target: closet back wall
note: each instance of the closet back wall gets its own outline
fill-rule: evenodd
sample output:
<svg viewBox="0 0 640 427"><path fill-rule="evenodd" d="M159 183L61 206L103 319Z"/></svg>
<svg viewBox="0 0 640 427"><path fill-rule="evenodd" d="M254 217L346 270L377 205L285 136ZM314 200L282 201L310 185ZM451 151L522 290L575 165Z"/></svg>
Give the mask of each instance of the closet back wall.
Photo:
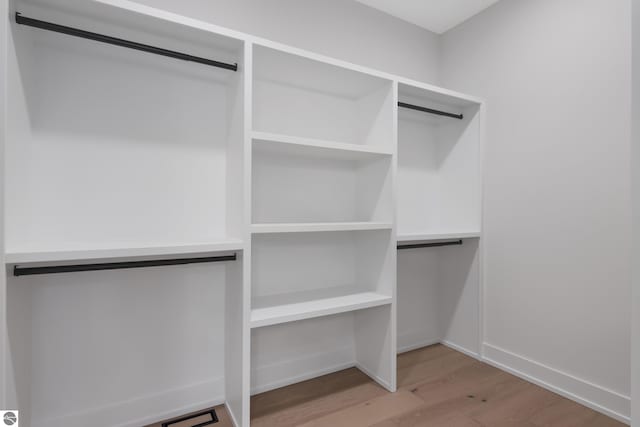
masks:
<svg viewBox="0 0 640 427"><path fill-rule="evenodd" d="M438 85L439 45L439 36L429 31L353 1L336 0L185 0L134 0L139 3L206 21L225 27L372 68Z"/></svg>
<svg viewBox="0 0 640 427"><path fill-rule="evenodd" d="M443 86L484 97L487 103L485 166L485 356L575 395L592 405L601 406L622 418L629 416L630 340L630 202L629 198L630 58L630 0L507 0L499 3L443 36Z"/></svg>

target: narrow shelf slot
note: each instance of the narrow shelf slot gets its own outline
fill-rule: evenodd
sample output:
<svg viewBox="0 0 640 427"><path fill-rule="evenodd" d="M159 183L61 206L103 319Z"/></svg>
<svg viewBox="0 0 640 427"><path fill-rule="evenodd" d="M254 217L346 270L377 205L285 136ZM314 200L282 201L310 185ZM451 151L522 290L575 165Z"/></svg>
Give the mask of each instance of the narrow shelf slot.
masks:
<svg viewBox="0 0 640 427"><path fill-rule="evenodd" d="M295 301L295 297L287 296L276 296L259 298L255 300L254 304L257 308L251 309L251 328L256 328L330 315L342 313L391 304L393 297L374 292L361 292L342 294L337 289L325 291L325 297L318 297L322 292L315 292L316 298L297 302L288 302L293 299ZM276 304L278 298L282 298L286 303ZM305 295L301 293L297 297L301 299Z"/></svg>
<svg viewBox="0 0 640 427"><path fill-rule="evenodd" d="M251 227L253 234L280 233L294 233L317 232L349 231L383 230L392 228L392 224L384 222L328 222L324 223L284 223L262 224L253 224Z"/></svg>

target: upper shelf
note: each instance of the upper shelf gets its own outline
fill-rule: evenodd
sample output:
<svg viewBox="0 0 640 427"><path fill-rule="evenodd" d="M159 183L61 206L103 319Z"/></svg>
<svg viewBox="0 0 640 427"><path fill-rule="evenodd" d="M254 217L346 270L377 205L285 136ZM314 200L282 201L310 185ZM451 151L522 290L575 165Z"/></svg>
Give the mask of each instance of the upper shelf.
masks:
<svg viewBox="0 0 640 427"><path fill-rule="evenodd" d="M378 146L345 143L318 139L298 137L271 133L254 131L253 136L254 147L259 150L267 150L271 152L278 152L286 154L303 155L325 158L333 158L347 160L356 160L374 158L381 156L390 156L394 153L389 148Z"/></svg>
<svg viewBox="0 0 640 427"><path fill-rule="evenodd" d="M332 96L354 100L370 94L390 83L390 81L320 61L282 51L261 46L255 46L254 51L255 73L254 78L258 81L269 82Z"/></svg>
<svg viewBox="0 0 640 427"><path fill-rule="evenodd" d="M108 260L153 257L185 256L204 255L222 252L243 250L243 242L238 239L225 239L206 243L192 244L152 245L133 245L126 247L108 247L94 248L39 251L23 251L7 252L5 256L5 264L12 264L84 261L104 261Z"/></svg>

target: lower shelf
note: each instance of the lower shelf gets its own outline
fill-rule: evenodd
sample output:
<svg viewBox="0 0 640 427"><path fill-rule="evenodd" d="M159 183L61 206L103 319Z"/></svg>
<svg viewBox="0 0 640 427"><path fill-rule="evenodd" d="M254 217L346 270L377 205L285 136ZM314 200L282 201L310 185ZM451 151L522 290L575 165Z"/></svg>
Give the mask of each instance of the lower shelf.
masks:
<svg viewBox="0 0 640 427"><path fill-rule="evenodd" d="M251 328L257 328L318 317L375 307L392 303L392 297L387 295L371 291L359 292L349 292L342 288L335 288L328 290L316 291L293 294L254 298L251 314Z"/></svg>

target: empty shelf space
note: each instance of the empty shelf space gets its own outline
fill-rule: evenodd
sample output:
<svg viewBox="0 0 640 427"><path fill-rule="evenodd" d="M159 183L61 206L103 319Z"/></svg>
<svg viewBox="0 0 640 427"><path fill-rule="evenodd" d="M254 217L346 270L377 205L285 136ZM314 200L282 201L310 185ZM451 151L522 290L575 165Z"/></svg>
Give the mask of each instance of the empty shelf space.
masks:
<svg viewBox="0 0 640 427"><path fill-rule="evenodd" d="M276 223L252 224L252 234L281 233L294 233L317 232L346 231L355 231L378 230L391 229L393 224L385 222L324 222L320 223Z"/></svg>
<svg viewBox="0 0 640 427"><path fill-rule="evenodd" d="M226 239L213 242L194 244L154 245L138 245L126 247L100 247L80 249L76 248L72 249L39 251L23 251L7 252L5 256L5 264L12 264L81 261L95 261L152 257L160 257L206 255L220 252L235 251L243 250L243 242L238 239Z"/></svg>
<svg viewBox="0 0 640 427"><path fill-rule="evenodd" d="M393 154L391 150L387 148L368 145L354 144L285 135L263 132L253 131L253 136L254 148L272 152L287 154L304 155L318 157L343 159L350 160L357 160L380 156L389 156Z"/></svg>
<svg viewBox="0 0 640 427"><path fill-rule="evenodd" d="M456 239L478 238L481 237L481 232L477 231L472 231L470 232L461 232L439 233L411 233L405 234L401 233L397 235L397 243L421 242L425 242L441 240Z"/></svg>
<svg viewBox="0 0 640 427"><path fill-rule="evenodd" d="M251 327L256 328L347 312L391 304L392 300L391 296L373 292L363 292L347 293L346 288L335 288L327 290L306 292L255 298L253 303L254 307L251 311Z"/></svg>

